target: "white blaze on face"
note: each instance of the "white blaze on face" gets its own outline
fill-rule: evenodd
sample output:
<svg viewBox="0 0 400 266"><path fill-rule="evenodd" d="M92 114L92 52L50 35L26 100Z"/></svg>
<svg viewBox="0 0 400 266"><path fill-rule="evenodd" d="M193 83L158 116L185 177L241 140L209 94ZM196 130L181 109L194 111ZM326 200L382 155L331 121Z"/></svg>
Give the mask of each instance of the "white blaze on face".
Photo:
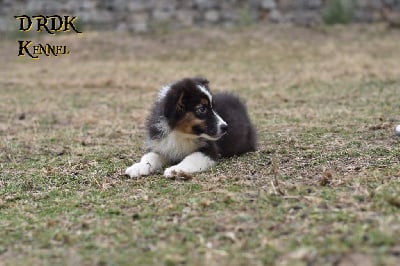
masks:
<svg viewBox="0 0 400 266"><path fill-rule="evenodd" d="M212 96L210 92L203 86L201 85L197 85L201 92L205 94L207 96L211 106L212 106Z"/></svg>
<svg viewBox="0 0 400 266"><path fill-rule="evenodd" d="M218 133L220 133L221 127L223 126L227 126L227 124L214 110L213 112L214 114L217 118Z"/></svg>
<svg viewBox="0 0 400 266"><path fill-rule="evenodd" d="M214 115L217 119L217 132L216 136L211 136L207 134L204 133L200 134L200 137L210 140L215 141L222 137L225 133L226 132L222 133L221 131L221 127L223 126L227 126L227 124L214 110L213 112Z"/></svg>
<svg viewBox="0 0 400 266"><path fill-rule="evenodd" d="M211 140L215 140L219 139L222 135L221 134L221 127L226 126L227 126L227 124L214 110L212 111L217 120L217 137L213 137L203 133L203 134L199 135L202 137ZM212 106L212 96L210 92L203 86L201 85L197 85L198 87L201 91L203 93L206 95L210 103L211 108Z"/></svg>

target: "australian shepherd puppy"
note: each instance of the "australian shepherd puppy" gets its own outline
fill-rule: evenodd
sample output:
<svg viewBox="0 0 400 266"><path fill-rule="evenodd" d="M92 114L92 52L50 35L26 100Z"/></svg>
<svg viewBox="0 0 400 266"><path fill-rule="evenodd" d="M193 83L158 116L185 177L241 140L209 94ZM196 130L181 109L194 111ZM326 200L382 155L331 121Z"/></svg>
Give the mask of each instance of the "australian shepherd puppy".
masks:
<svg viewBox="0 0 400 266"><path fill-rule="evenodd" d="M159 93L147 122L147 138L146 145L147 153L141 157L140 162L134 164L126 170L126 174L132 177L148 175L168 165L164 172L164 176L171 177L203 171L216 164L217 158L239 155L256 149L256 132L248 116L246 108L238 98L230 94L225 93L211 94L209 87L209 82L202 78L186 78L177 82L162 88Z"/></svg>

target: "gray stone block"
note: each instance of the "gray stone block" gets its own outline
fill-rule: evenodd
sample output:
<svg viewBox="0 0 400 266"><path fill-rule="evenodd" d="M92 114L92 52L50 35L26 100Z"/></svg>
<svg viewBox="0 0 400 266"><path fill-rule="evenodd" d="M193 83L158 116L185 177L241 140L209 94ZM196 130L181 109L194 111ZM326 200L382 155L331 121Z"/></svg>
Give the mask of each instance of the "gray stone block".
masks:
<svg viewBox="0 0 400 266"><path fill-rule="evenodd" d="M173 12L167 10L159 9L155 9L157 10L153 10L152 14L152 18L156 21L166 21L172 18L173 14Z"/></svg>
<svg viewBox="0 0 400 266"><path fill-rule="evenodd" d="M194 24L194 20L195 16L194 11L188 10L178 10L176 13L176 17L179 22L184 26L193 26Z"/></svg>
<svg viewBox="0 0 400 266"><path fill-rule="evenodd" d="M219 1L217 0L194 0L194 7L199 9L202 10L216 8L218 5Z"/></svg>
<svg viewBox="0 0 400 266"><path fill-rule="evenodd" d="M216 10L212 9L214 10L208 10L205 14L205 19L207 22L214 23L218 22L220 18L220 13Z"/></svg>
<svg viewBox="0 0 400 266"><path fill-rule="evenodd" d="M270 11L269 16L269 20L274 23L278 23L283 22L283 18L281 14L277 9L274 9Z"/></svg>
<svg viewBox="0 0 400 266"><path fill-rule="evenodd" d="M262 0L261 3L261 7L262 9L271 10L276 8L276 4L274 0Z"/></svg>

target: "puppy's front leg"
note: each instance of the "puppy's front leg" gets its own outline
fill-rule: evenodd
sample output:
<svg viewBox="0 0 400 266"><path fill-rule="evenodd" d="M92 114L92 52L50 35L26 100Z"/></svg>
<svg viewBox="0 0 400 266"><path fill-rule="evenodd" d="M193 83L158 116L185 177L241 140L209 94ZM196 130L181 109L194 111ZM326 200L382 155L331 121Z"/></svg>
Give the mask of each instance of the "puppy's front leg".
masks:
<svg viewBox="0 0 400 266"><path fill-rule="evenodd" d="M190 173L199 172L203 171L214 165L215 165L216 162L212 159L203 153L201 152L194 152L183 159L179 164L172 166L168 168L164 171L164 176L166 177L170 177L174 176L179 175L180 172L186 173Z"/></svg>
<svg viewBox="0 0 400 266"><path fill-rule="evenodd" d="M154 172L161 168L166 164L166 160L160 155L154 152L150 152L144 155L143 155L139 163L134 164L130 167L126 169L125 174L130 176L131 177L136 177L145 175L149 175L149 174Z"/></svg>

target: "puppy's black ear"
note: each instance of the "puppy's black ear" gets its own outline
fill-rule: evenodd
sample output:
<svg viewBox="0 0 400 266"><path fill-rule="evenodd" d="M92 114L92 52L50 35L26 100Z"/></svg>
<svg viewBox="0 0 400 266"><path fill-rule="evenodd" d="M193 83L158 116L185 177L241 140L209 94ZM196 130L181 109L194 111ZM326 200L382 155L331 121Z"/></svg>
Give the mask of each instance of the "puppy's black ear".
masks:
<svg viewBox="0 0 400 266"><path fill-rule="evenodd" d="M183 112L185 108L183 100L184 98L184 91L182 91L175 106L177 112Z"/></svg>
<svg viewBox="0 0 400 266"><path fill-rule="evenodd" d="M206 78L200 77L197 77L193 78L193 81L198 84L202 85L208 88L209 86L209 82Z"/></svg>
<svg viewBox="0 0 400 266"><path fill-rule="evenodd" d="M185 109L184 96L184 92L183 90L180 90L176 91L172 91L166 95L164 102L164 116L170 120L172 122L173 118L177 118L180 114L184 113Z"/></svg>

